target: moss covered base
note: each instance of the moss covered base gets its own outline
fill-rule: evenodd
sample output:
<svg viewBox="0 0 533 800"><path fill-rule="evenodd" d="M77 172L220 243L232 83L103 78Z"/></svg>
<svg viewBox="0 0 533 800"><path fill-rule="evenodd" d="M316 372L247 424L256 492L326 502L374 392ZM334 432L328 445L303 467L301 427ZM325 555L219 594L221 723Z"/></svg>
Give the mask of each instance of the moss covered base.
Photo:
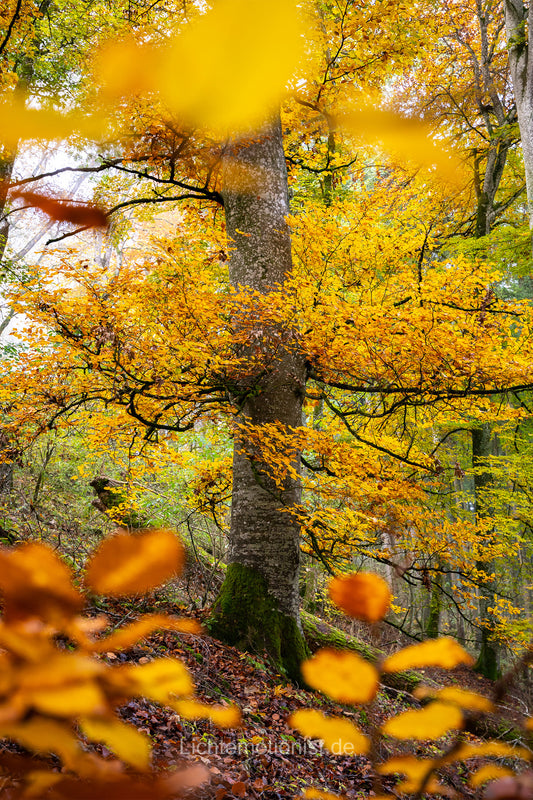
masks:
<svg viewBox="0 0 533 800"><path fill-rule="evenodd" d="M215 637L226 643L251 652L266 652L275 666L293 680L301 682L300 663L309 656L305 640L294 618L279 612L276 599L268 592L265 580L261 574L252 568L234 563L228 566L226 576L208 624L208 631Z"/></svg>

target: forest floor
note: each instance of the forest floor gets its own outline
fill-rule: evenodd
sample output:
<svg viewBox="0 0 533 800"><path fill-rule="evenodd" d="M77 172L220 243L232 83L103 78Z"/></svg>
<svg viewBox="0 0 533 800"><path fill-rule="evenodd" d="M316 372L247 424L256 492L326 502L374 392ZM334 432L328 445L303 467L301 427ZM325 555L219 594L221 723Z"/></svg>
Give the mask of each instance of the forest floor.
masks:
<svg viewBox="0 0 533 800"><path fill-rule="evenodd" d="M384 687L370 706L356 708L339 705L319 694L291 685L260 656L241 652L206 635L158 633L125 652L106 654L110 663L146 663L161 656L179 658L192 674L200 701L217 704L236 703L242 710L243 726L235 730L216 728L211 721L185 721L172 710L144 700L132 700L120 711L122 718L149 735L153 744L154 766L166 770L198 763L207 767L208 782L190 792L192 798L275 800L300 796L304 790L311 787L352 798L370 797L383 792L393 795L398 776L383 777L381 788L375 782L372 765L366 757L333 755L316 743L305 740L290 727L288 719L295 710L311 707L351 720L367 733L398 712L421 705L407 692ZM424 670L423 679L433 685L451 683L475 690L490 698L494 685L465 668L448 671L438 669ZM420 746L408 741L401 746L385 739L377 756L380 761L400 753L434 757L440 749L433 742ZM466 798L478 797L480 793L467 785L462 767L448 768L443 775L444 782ZM502 734L521 721L516 702L510 701L499 718ZM117 626L131 619L131 612L116 601L106 609ZM157 612L175 613L177 609L170 604L166 607L158 606ZM472 734L466 734L467 739L476 740Z"/></svg>

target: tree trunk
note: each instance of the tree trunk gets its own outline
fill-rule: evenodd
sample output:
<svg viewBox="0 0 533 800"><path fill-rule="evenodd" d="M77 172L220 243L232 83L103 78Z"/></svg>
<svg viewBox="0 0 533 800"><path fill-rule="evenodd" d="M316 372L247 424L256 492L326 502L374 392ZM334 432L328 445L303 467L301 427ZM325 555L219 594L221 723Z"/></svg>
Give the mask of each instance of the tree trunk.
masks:
<svg viewBox="0 0 533 800"><path fill-rule="evenodd" d="M287 428L301 425L302 402L305 377L303 359L289 347L290 333L254 317L252 294L242 324L255 326L255 337L264 355L264 369L258 386L255 378L253 392L241 386L241 410L239 422L244 424L235 437L233 463L233 492L227 575L214 607L210 625L211 633L229 643L256 651L266 650L273 661L293 678L299 678L299 664L307 653L299 617L299 528L286 511L300 502L300 482L288 476L280 489L269 469L254 453L246 434L246 427L277 423ZM230 261L230 279L233 286L267 294L280 286L289 275L292 267L290 235L285 218L289 211L286 167L279 119L275 120L252 138L232 142L226 161L224 198L227 232L233 250ZM294 466L299 468L299 456Z"/></svg>
<svg viewBox="0 0 533 800"><path fill-rule="evenodd" d="M493 579L489 577L480 589L479 600L479 611L481 626L479 645L480 649L475 669L489 679L496 680L498 676L498 666L497 647L492 637L492 614L489 609L494 605L494 598L495 588ZM477 471L474 476L476 519L479 521L489 515L490 511L483 502L483 490L487 488L492 481L492 475L487 464L487 458L491 453L491 425L484 424L472 430L472 465ZM480 572L490 572L495 568L492 560L488 562L480 561L475 565Z"/></svg>
<svg viewBox="0 0 533 800"><path fill-rule="evenodd" d="M522 0L504 0L505 22L510 69L513 85L522 146L525 172L528 207L529 225L533 231L533 58L529 44L529 33L533 24L533 6L530 2L529 9Z"/></svg>

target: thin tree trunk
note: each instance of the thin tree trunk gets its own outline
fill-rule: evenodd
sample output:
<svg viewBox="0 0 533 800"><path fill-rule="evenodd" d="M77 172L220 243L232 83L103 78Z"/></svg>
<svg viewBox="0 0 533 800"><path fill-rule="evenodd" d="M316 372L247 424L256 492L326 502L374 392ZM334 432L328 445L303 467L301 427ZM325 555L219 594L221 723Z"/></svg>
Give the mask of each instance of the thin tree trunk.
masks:
<svg viewBox="0 0 533 800"><path fill-rule="evenodd" d="M479 599L479 613L481 625L479 644L479 653L475 669L489 679L496 680L498 676L498 660L497 647L493 639L492 613L489 609L494 605L494 598L495 588L493 579L489 576L480 590ZM484 424L472 430L472 465L476 471L474 476L476 518L478 522L486 518L491 513L483 501L483 491L487 489L492 481L492 475L487 464L487 459L491 454L491 428L489 424ZM493 562L480 561L476 563L476 568L482 573L491 572L494 566Z"/></svg>
<svg viewBox="0 0 533 800"><path fill-rule="evenodd" d="M228 572L213 611L210 628L214 635L232 644L254 650L266 650L275 663L293 677L299 677L299 664L306 652L299 616L299 528L286 511L300 502L300 481L288 476L280 490L269 469L254 452L246 434L246 425L259 426L268 423L280 423L285 427L300 427L304 381L304 365L301 357L289 347L290 333L254 317L252 293L241 324L254 326L255 340L260 342L266 366L259 386L247 395L245 387L240 387L242 406L239 422L244 423L235 437L233 464L233 488ZM228 238L233 249L230 261L231 285L267 294L283 283L292 269L290 234L285 218L289 211L286 167L282 144L281 126L278 118L251 139L232 142L225 170L226 187L223 192ZM299 456L293 465L299 467Z"/></svg>

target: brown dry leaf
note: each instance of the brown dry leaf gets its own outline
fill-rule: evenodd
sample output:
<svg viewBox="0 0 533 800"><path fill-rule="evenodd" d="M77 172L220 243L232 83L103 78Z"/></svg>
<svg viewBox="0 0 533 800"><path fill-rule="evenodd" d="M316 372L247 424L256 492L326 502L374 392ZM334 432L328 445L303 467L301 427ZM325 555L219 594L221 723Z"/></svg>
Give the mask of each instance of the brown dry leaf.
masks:
<svg viewBox="0 0 533 800"><path fill-rule="evenodd" d="M157 586L178 574L184 565L185 550L174 532L166 529L147 530L139 535L118 534L104 541L95 552L89 562L86 573L87 584L95 593L117 597L144 592Z"/></svg>
<svg viewBox="0 0 533 800"><path fill-rule="evenodd" d="M245 783L241 781L238 781L231 785L231 791L235 796L243 798L246 794L247 788Z"/></svg>
<svg viewBox="0 0 533 800"><path fill-rule="evenodd" d="M178 795L185 789L198 787L210 781L210 773L207 767L201 764L195 764L183 770L180 770L162 778L157 781L157 786L163 795Z"/></svg>
<svg viewBox="0 0 533 800"><path fill-rule="evenodd" d="M382 666L383 672L395 672L413 668L419 668L429 666L435 666L450 669L461 664L465 664L471 666L474 662L473 658L451 637L443 637L438 639L432 639L419 644L406 647L386 659Z"/></svg>
<svg viewBox="0 0 533 800"><path fill-rule="evenodd" d="M371 702L374 698L379 687L379 677L375 668L359 656L349 651L339 651L325 648L315 653L312 658L304 662L301 667L304 679L310 686L322 692L337 702L354 704Z"/></svg>
<svg viewBox="0 0 533 800"><path fill-rule="evenodd" d="M384 618L389 608L392 596L387 583L377 574L366 572L360 572L334 578L329 584L329 593L332 600L341 610L353 617L372 623L376 622Z"/></svg>
<svg viewBox="0 0 533 800"><path fill-rule="evenodd" d="M438 739L450 731L462 729L464 722L463 715L457 707L439 702L435 702L420 710L411 710L398 714L387 721L381 728L384 733L399 739L433 740Z"/></svg>

